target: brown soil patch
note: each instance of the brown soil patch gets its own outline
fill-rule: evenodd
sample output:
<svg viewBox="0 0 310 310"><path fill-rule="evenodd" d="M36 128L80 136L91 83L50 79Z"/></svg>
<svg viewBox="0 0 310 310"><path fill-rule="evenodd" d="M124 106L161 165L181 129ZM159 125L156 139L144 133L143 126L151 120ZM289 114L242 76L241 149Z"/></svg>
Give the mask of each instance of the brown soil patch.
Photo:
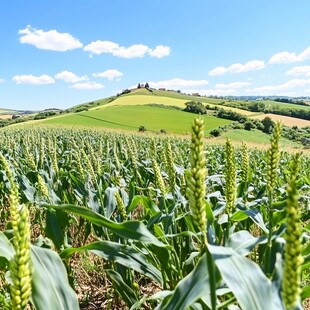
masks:
<svg viewBox="0 0 310 310"><path fill-rule="evenodd" d="M11 119L12 118L12 114L0 114L0 119Z"/></svg>
<svg viewBox="0 0 310 310"><path fill-rule="evenodd" d="M270 117L272 120L277 121L281 121L284 125L289 126L297 126L300 128L308 126L310 126L310 121L292 117L280 115L272 114L261 114L263 115L258 115L251 117L253 118L261 120L265 118L266 117Z"/></svg>

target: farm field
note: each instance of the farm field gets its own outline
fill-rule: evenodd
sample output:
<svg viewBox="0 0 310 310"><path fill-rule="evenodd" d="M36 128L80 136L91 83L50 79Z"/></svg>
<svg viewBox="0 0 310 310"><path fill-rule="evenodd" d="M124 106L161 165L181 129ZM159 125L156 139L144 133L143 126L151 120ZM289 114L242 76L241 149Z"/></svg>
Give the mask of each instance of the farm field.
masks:
<svg viewBox="0 0 310 310"><path fill-rule="evenodd" d="M281 121L284 125L292 127L293 126L298 126L299 128L303 127L310 126L310 121L305 120L292 117L268 113L266 114L256 115L250 118L262 120L263 119L266 117L270 117L272 120L277 121Z"/></svg>
<svg viewBox="0 0 310 310"><path fill-rule="evenodd" d="M225 145L213 145L203 142L203 120L197 120L191 130L192 139L164 136L150 136L98 131L91 129L43 127L5 128L0 130L0 177L1 181L0 196L3 207L1 213L3 230L0 234L0 280L0 309L10 309L9 285L4 275L8 270L16 283L22 274L12 267L23 268L24 274L22 290L32 286L31 304L39 310L52 301L54 308L61 309L182 309L224 309L230 306L239 306L243 309L258 309L285 310L282 296L287 288L282 283L301 286L302 294L297 298L301 308L302 299L309 297L309 244L310 160L307 154L295 155L285 152L284 145L278 150L279 131L275 131L269 152L264 149L247 149L245 145L236 147L228 141ZM292 241L285 232L293 227L296 234ZM112 107L107 109L88 111L83 113L97 113L121 108ZM20 236L21 243L12 242L12 234ZM15 255L23 246L24 260ZM300 212L295 221L286 214ZM21 214L19 218L13 217L17 210ZM31 278L27 271L32 265ZM49 287L49 297L46 293L45 287ZM299 239L302 230L305 238ZM297 205L297 191L300 198Z"/></svg>
<svg viewBox="0 0 310 310"><path fill-rule="evenodd" d="M229 132L224 132L218 140L223 140L230 139L235 142L244 142L250 144L251 146L258 147L260 143L261 144L267 146L269 145L270 139L270 135L264 133L260 131L256 130L246 131L248 130L240 130L236 129L238 130L227 131ZM298 143L291 141L287 139L281 138L280 143L281 147L288 147L292 149L297 149L301 147Z"/></svg>
<svg viewBox="0 0 310 310"><path fill-rule="evenodd" d="M104 108L111 106L126 105L137 105L156 104L160 104L170 106L175 106L181 108L185 108L185 103L192 100L195 100L203 102L208 102L200 97L194 98L196 97L186 96L191 99L179 99L183 97L181 95L173 97L162 96L154 94L155 95L151 95L139 94L138 96L136 91L133 95L122 96L111 102L101 107ZM252 112L240 109L224 106L220 106L225 109L240 113L240 114L249 116L257 114ZM218 106L214 104L208 103L213 107Z"/></svg>
<svg viewBox="0 0 310 310"><path fill-rule="evenodd" d="M12 118L12 114L0 114L0 119L11 119Z"/></svg>
<svg viewBox="0 0 310 310"><path fill-rule="evenodd" d="M264 103L267 107L278 107L288 109L295 109L309 111L310 109L310 107L306 105L300 105L287 103L276 101L269 100L265 100Z"/></svg>
<svg viewBox="0 0 310 310"><path fill-rule="evenodd" d="M158 132L162 129L169 133L180 134L185 134L189 132L190 124L196 115L191 113L187 113L174 109L170 109L158 107L146 106L122 105L119 103L112 106L107 105L102 108L98 108L83 112L67 115L51 118L34 123L70 126L81 126L96 127L118 129L133 131L138 131L139 127L143 126L149 131L154 132ZM207 133L214 128L232 123L231 121L217 118L212 116L204 116L206 124L206 131Z"/></svg>

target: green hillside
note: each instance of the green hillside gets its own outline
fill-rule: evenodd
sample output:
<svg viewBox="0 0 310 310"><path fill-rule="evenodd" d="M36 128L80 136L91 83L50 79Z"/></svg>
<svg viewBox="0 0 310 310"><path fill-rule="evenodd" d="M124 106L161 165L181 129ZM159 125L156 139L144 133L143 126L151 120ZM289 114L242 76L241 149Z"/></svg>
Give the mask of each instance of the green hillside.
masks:
<svg viewBox="0 0 310 310"><path fill-rule="evenodd" d="M177 110L151 106L140 106L117 105L105 108L95 109L83 112L51 118L39 122L45 124L74 126L101 127L115 129L132 130L137 131L140 126L144 126L148 131L158 132L162 129L169 133L182 134L189 132L193 118L197 116L196 114L188 113ZM212 116L204 116L207 132L215 128L229 124L232 121L217 118Z"/></svg>

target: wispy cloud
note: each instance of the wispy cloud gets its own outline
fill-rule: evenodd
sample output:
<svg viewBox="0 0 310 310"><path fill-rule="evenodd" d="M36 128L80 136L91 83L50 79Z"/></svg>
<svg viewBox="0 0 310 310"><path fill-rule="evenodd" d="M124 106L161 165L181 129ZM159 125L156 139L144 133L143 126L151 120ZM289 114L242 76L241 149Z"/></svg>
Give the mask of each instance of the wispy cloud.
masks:
<svg viewBox="0 0 310 310"><path fill-rule="evenodd" d="M45 74L40 76L28 75L16 75L11 79L14 81L18 84L24 84L37 85L54 84L55 82L55 80L51 77L49 75L45 75Z"/></svg>
<svg viewBox="0 0 310 310"><path fill-rule="evenodd" d="M100 84L101 83L91 82L86 82L84 83L77 83L70 86L70 88L84 90L95 90L104 88L104 85Z"/></svg>
<svg viewBox="0 0 310 310"><path fill-rule="evenodd" d="M120 79L123 75L123 73L116 69L110 69L103 72L97 73L93 73L92 76L97 77L105 78L111 81L116 79Z"/></svg>
<svg viewBox="0 0 310 310"><path fill-rule="evenodd" d="M297 88L302 87L306 85L310 84L310 78L308 79L293 79L281 84L275 85L270 85L259 87L257 87L248 91L252 91L256 93L267 94L271 94L269 95L276 94L279 92L282 92L291 90Z"/></svg>
<svg viewBox="0 0 310 310"><path fill-rule="evenodd" d="M306 49L301 52L302 53L297 54L294 52L290 52L286 51L274 54L269 60L269 64L291 63L296 62L300 62L310 58L310 47L307 47Z"/></svg>
<svg viewBox="0 0 310 310"><path fill-rule="evenodd" d="M142 44L135 44L128 47L121 46L117 43L110 41L104 41L98 40L93 42L92 42L84 47L84 51L89 52L92 54L100 55L101 54L111 54L118 57L125 58L139 58L143 57L147 54L153 57L161 58L170 55L170 47L161 45L156 46L155 49L152 49L146 45Z"/></svg>
<svg viewBox="0 0 310 310"><path fill-rule="evenodd" d="M83 76L78 76L74 73L66 70L55 75L55 78L58 79L63 80L68 83L76 83L82 81L86 81L90 79L85 75Z"/></svg>
<svg viewBox="0 0 310 310"><path fill-rule="evenodd" d="M55 30L44 31L39 29L32 28L29 24L25 29L19 30L19 34L21 35L20 39L20 43L33 45L39 49L56 51L60 51L62 52L78 48L82 48L83 44L79 40L75 38L69 33L60 33Z"/></svg>
<svg viewBox="0 0 310 310"><path fill-rule="evenodd" d="M251 71L255 70L259 70L265 68L265 64L264 61L258 60L254 60L247 62L244 64L237 63L233 64L228 67L219 66L211 70L209 73L210 76L225 75L223 74L229 73L233 74Z"/></svg>
<svg viewBox="0 0 310 310"><path fill-rule="evenodd" d="M4 83L4 79L0 78L0 83Z"/></svg>
<svg viewBox="0 0 310 310"><path fill-rule="evenodd" d="M198 93L203 96L223 96L236 95L236 90L234 89L204 89L200 90L194 89L186 89L182 92L189 94Z"/></svg>
<svg viewBox="0 0 310 310"><path fill-rule="evenodd" d="M159 81L155 82L153 81L149 82L150 87L155 88L159 88L178 89L182 89L192 87L196 87L203 86L208 84L208 81L206 80L188 80L177 78L172 78L174 79Z"/></svg>
<svg viewBox="0 0 310 310"><path fill-rule="evenodd" d="M232 82L234 83L224 84L217 84L215 85L216 89L238 89L251 85L251 83L249 82Z"/></svg>
<svg viewBox="0 0 310 310"><path fill-rule="evenodd" d="M298 67L294 67L288 71L287 72L286 74L288 75L299 76L310 76L310 66L296 66Z"/></svg>

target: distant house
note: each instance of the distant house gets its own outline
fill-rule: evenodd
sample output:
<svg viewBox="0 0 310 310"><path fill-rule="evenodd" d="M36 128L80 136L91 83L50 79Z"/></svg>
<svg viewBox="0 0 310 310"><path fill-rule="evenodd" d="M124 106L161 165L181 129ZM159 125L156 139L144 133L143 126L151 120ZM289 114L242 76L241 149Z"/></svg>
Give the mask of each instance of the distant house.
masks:
<svg viewBox="0 0 310 310"><path fill-rule="evenodd" d="M166 88L159 88L160 91L166 91Z"/></svg>
<svg viewBox="0 0 310 310"><path fill-rule="evenodd" d="M200 96L200 94L198 93L192 93L192 96Z"/></svg>

